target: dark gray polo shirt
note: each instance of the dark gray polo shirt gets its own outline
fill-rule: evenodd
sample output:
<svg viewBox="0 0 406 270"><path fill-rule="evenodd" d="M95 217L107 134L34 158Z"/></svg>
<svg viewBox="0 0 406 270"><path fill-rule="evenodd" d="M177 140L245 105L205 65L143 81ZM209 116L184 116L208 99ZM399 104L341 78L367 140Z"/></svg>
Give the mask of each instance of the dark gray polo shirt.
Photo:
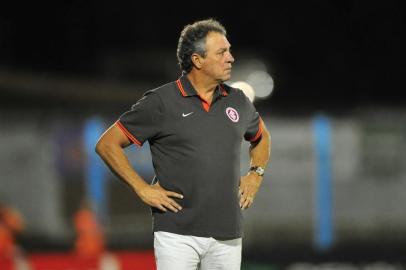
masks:
<svg viewBox="0 0 406 270"><path fill-rule="evenodd" d="M262 131L260 123L260 118L253 105L241 90L233 88L225 84L220 84L216 89L210 105L200 97L186 76L182 76L179 80L167 84L153 90L147 91L144 95L131 109L120 117L116 123L132 142L140 146L148 139L150 146L153 164L157 180L163 188L183 194L184 198L175 200L184 208L177 213L171 212L162 212L158 209L152 209L154 220L153 231L163 231L186 235L227 239L242 237L242 217L239 202L238 191L240 176L240 151L243 138L253 142L261 138Z"/></svg>

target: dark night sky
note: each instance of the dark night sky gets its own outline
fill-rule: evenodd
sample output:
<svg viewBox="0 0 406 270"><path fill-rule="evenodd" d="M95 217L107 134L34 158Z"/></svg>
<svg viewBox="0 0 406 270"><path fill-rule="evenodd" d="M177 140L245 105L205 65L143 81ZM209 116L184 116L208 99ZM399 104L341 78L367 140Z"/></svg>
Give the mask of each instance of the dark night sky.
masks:
<svg viewBox="0 0 406 270"><path fill-rule="evenodd" d="M103 1L70 1L66 3L41 4L36 2L18 7L2 8L0 12L0 67L12 70L32 70L46 72L84 75L93 77L104 76L98 68L99 58L117 51L136 52L148 49L175 51L179 33L184 25L199 19L210 17L217 18L226 26L234 51L243 50L255 51L271 64L276 85L274 99L282 101L291 100L317 100L341 102L350 99L357 102L402 102L406 99L404 78L406 74L406 14L404 1L319 1L271 1L266 4L249 1L244 5L208 2L192 3L162 4L155 1L148 5L130 1L113 2Z"/></svg>

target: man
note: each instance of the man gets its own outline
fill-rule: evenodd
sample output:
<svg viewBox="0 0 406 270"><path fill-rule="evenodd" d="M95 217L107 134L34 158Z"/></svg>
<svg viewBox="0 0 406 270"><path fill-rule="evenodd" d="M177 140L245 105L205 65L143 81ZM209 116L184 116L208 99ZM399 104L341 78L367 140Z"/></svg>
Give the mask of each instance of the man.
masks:
<svg viewBox="0 0 406 270"><path fill-rule="evenodd" d="M251 206L262 181L263 171L268 161L270 153L270 136L254 107L242 91L230 87L223 83L230 79L232 65L234 61L224 27L217 21L211 19L196 22L184 28L180 36L177 51L178 61L183 75L177 80L145 93L139 101L102 135L96 147L96 151L116 175L131 187L144 203L152 207L154 223L154 249L158 269L188 269L240 269L241 259L242 216L240 211ZM150 186L137 174L131 166L122 149L132 143L140 146L147 140L149 141L156 176ZM242 138L251 141L250 153L252 166L246 176L240 177L240 151Z"/></svg>

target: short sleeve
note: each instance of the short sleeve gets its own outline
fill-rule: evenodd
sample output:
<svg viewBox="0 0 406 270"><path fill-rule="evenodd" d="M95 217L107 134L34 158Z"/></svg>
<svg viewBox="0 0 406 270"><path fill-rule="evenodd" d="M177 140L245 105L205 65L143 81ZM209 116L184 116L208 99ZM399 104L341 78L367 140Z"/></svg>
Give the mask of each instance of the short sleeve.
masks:
<svg viewBox="0 0 406 270"><path fill-rule="evenodd" d="M149 91L144 94L142 98L137 101L132 107L131 110L126 112L122 115L120 117L116 124L131 141L141 147L145 141L155 137L160 131L163 115L163 104L158 94L152 91Z"/></svg>
<svg viewBox="0 0 406 270"><path fill-rule="evenodd" d="M248 104L248 123L246 131L244 135L245 140L252 142L256 142L257 140L261 138L262 132L262 127L261 122L262 120L259 114L256 110L253 104L247 98L246 100Z"/></svg>

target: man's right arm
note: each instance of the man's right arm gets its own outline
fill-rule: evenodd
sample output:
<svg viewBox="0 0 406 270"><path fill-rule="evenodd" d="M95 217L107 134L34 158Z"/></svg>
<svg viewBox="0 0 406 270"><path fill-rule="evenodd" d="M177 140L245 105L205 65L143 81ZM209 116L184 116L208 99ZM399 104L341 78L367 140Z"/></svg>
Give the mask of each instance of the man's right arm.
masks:
<svg viewBox="0 0 406 270"><path fill-rule="evenodd" d="M113 173L131 187L144 203L157 208L165 212L169 210L176 212L182 209L180 205L175 202L171 197L183 199L183 195L163 189L158 183L154 185L148 185L137 173L132 167L123 149L132 143L116 124L114 124L101 136L96 146L96 151Z"/></svg>

